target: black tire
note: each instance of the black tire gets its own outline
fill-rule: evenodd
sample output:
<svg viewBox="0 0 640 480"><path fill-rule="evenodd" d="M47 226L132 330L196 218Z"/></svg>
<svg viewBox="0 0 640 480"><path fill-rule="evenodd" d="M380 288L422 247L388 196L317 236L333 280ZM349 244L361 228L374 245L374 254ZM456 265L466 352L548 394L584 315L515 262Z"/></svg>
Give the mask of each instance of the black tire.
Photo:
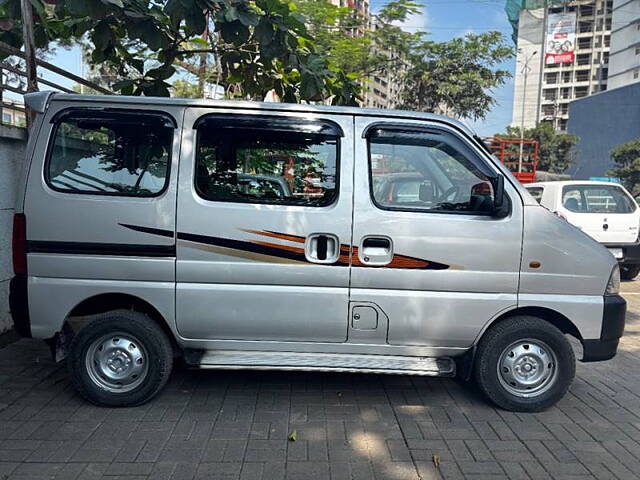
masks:
<svg viewBox="0 0 640 480"><path fill-rule="evenodd" d="M569 388L575 375L575 357L572 347L562 332L547 321L531 316L515 316L499 323L489 329L484 335L479 343L475 359L474 374L477 384L488 399L501 408L517 412L539 412L552 406L564 396ZM544 360L545 367L533 362L534 366L554 372L549 374L547 383L543 383L539 386L540 390L529 393L521 384L512 383L509 387L507 379L509 368L501 366L501 373L497 372L499 364L505 365L501 360L510 361L507 357L514 358L513 351L524 352L524 356L515 355L515 358L526 359L530 340L532 344L539 342L547 348L543 348L544 354L537 357ZM519 364L521 376L525 364ZM510 389L518 390L519 394L514 394ZM554 355L556 361L546 361L552 360ZM520 395L531 395L526 397Z"/></svg>
<svg viewBox="0 0 640 480"><path fill-rule="evenodd" d="M640 265L628 264L621 265L620 274L622 280L629 281L633 280L637 277L640 272Z"/></svg>
<svg viewBox="0 0 640 480"><path fill-rule="evenodd" d="M67 362L67 366L72 383L79 394L93 404L112 407L128 407L140 405L150 400L164 387L171 373L173 362L173 349L167 336L155 322L142 313L126 310L116 310L98 315L76 335L71 344ZM90 372L91 368L88 363L98 365L95 361L86 362L88 356L95 359L90 350L95 353L105 347L93 347L99 344L101 339L113 336L113 343L120 341L119 335L135 340L139 345L131 345L132 349L140 348L142 353L137 363L145 365L144 376L140 374L135 384L131 384L129 391L113 391L101 385L99 380L94 380L96 373Z"/></svg>

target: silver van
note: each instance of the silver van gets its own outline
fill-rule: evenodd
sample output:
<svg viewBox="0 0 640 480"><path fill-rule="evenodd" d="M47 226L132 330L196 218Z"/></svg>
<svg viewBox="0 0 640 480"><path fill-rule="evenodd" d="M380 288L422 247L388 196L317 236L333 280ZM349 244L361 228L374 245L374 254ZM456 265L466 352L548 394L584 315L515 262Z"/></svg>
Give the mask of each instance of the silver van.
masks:
<svg viewBox="0 0 640 480"><path fill-rule="evenodd" d="M11 306L16 328L22 335L47 340L57 360L66 359L73 385L88 401L105 406L134 406L149 400L165 386L176 357L196 368L298 370L388 373L473 378L489 399L504 409L535 412L555 404L568 390L575 373L575 358L567 334L581 341L583 362L612 359L624 329L626 303L619 295L619 269L613 256L599 243L539 205L465 126L444 117L407 112L318 106L137 97L67 95L45 92L25 96L27 104L37 112L19 189L13 236L15 278L11 282Z"/></svg>

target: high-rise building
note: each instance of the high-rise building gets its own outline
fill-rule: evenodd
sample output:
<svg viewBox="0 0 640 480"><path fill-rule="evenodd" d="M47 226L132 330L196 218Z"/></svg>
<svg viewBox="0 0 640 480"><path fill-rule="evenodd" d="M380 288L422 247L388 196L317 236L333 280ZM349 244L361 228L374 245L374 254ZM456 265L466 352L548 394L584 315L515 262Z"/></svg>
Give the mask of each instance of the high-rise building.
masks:
<svg viewBox="0 0 640 480"><path fill-rule="evenodd" d="M614 0L613 4L611 38L611 48L610 52L608 88L612 89L640 82L640 0Z"/></svg>
<svg viewBox="0 0 640 480"><path fill-rule="evenodd" d="M575 0L564 2L546 2L546 8L522 9L519 14L517 37L518 54L516 66L512 125L530 128L541 122L548 122L561 132L566 130L569 114L569 101L606 90L609 76L609 57L612 23L613 0Z"/></svg>

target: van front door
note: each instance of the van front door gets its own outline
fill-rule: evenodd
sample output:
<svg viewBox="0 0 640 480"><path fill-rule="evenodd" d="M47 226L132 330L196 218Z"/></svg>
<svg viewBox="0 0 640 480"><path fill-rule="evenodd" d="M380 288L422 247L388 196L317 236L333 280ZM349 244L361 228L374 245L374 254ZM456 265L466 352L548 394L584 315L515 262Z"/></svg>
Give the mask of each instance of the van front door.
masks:
<svg viewBox="0 0 640 480"><path fill-rule="evenodd" d="M353 118L349 116L312 115L271 111L191 108L186 113L178 199L177 232L177 290L176 295L177 329L183 338L198 340L220 340L345 342L347 335L349 264L348 247L351 237L353 148Z"/></svg>
<svg viewBox="0 0 640 480"><path fill-rule="evenodd" d="M396 123L356 118L355 182L353 243L355 250L352 261L351 302L372 302L388 317L388 343L395 345L416 345L428 347L468 347L487 322L517 302L522 230L522 205L515 188L505 180L506 197L510 204L510 212L504 219L493 216L493 179L498 172L470 140L454 128L441 122L407 121Z"/></svg>

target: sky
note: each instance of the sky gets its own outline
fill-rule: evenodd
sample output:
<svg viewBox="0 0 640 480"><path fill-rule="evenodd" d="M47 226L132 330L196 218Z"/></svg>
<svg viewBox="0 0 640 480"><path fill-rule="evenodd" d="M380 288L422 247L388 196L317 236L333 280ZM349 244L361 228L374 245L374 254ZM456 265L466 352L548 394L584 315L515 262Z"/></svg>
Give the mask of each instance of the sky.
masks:
<svg viewBox="0 0 640 480"><path fill-rule="evenodd" d="M422 14L411 17L402 27L413 32L418 29L429 32L430 38L437 41L445 41L471 32L478 33L491 30L499 30L511 45L512 30L504 10L505 0L418 0L423 6ZM513 97L513 79L510 79L505 85L492 91L497 103L485 119L469 123L480 135L487 136L504 131L510 123ZM55 55L49 61L58 66L83 77L80 52L78 48L69 50L57 49ZM74 83L40 69L43 76L69 88ZM386 0L370 0L370 9L374 12L384 4ZM512 60L502 66L513 73L516 61Z"/></svg>

